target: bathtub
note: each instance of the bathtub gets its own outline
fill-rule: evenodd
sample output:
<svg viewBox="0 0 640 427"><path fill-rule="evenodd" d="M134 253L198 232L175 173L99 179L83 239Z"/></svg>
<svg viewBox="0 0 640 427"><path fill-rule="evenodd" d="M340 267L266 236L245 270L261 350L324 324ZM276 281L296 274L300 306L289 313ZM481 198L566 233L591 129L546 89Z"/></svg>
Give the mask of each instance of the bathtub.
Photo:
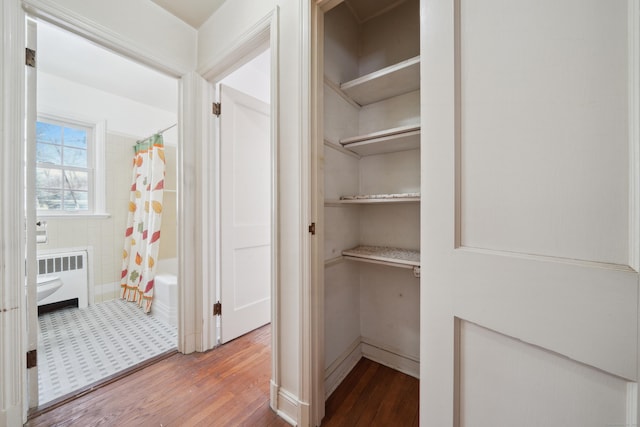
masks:
<svg viewBox="0 0 640 427"><path fill-rule="evenodd" d="M173 326L177 326L177 303L178 299L177 292L177 273L178 267L177 258L158 260L156 274L154 281L154 295L151 312L155 316L167 323Z"/></svg>

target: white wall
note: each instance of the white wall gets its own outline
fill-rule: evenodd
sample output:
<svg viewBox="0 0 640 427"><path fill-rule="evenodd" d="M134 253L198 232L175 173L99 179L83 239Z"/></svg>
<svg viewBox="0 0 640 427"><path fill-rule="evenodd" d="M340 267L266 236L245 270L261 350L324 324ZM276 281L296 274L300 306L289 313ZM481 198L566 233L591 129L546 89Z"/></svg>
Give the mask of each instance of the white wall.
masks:
<svg viewBox="0 0 640 427"><path fill-rule="evenodd" d="M231 87L256 98L268 104L271 104L271 79L270 60L271 51L268 49L257 56L223 79L220 83Z"/></svg>
<svg viewBox="0 0 640 427"><path fill-rule="evenodd" d="M116 95L99 90L50 74L39 72L38 77L38 112L89 121L95 120L107 122L107 133L114 133L137 139L146 137L177 122L177 114L147 105ZM168 145L177 145L177 133L174 129L163 135Z"/></svg>
<svg viewBox="0 0 640 427"><path fill-rule="evenodd" d="M194 69L196 62L197 31L151 1L114 0L107 2L96 0L27 0L22 2L28 12L58 21L73 21L74 30L92 40L105 40L120 46L119 50L143 63L149 63L155 66L163 64L166 71L178 77Z"/></svg>
<svg viewBox="0 0 640 427"><path fill-rule="evenodd" d="M221 7L199 30L198 45L198 69L204 72L216 65L219 60L229 54L235 42L253 29L255 25L277 7L279 15L279 58L278 127L279 185L278 192L280 196L278 228L280 241L278 297L279 317L277 334L279 346L276 350L278 355L276 365L280 367L274 379L280 388L280 400L289 395L289 401L298 407L288 409L288 415L303 425L308 421L308 397L302 383L301 372L307 361L302 350L302 303L309 278L306 266L305 250L308 246L306 227L308 216L305 207L309 205L301 197L309 197L308 189L303 186L305 177L301 175L302 162L308 161L308 135L305 135L303 125L307 119L301 110L305 82L301 73L304 62L302 55L303 27L305 6L298 0L238 0L225 2Z"/></svg>

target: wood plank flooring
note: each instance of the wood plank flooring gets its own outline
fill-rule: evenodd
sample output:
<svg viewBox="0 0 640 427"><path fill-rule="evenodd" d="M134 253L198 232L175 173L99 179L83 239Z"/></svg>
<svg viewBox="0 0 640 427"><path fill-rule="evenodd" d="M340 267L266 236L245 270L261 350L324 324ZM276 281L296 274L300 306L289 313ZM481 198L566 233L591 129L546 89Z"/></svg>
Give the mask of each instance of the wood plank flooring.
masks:
<svg viewBox="0 0 640 427"><path fill-rule="evenodd" d="M327 400L325 410L325 417L321 427L353 427L358 426L379 427L395 426L410 427L419 425L419 381L412 377L367 359L362 358L354 368Z"/></svg>
<svg viewBox="0 0 640 427"><path fill-rule="evenodd" d="M271 329L268 325L207 353L177 354L29 420L26 427L48 426L247 426L284 427L289 425L269 408L270 350ZM363 358L327 402L326 416L322 426L418 426L418 380Z"/></svg>

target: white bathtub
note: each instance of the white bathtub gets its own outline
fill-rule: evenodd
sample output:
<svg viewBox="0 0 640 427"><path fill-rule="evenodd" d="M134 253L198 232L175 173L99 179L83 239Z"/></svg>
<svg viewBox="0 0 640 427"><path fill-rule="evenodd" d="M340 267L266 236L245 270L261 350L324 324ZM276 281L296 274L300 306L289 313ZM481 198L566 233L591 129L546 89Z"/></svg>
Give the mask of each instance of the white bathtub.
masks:
<svg viewBox="0 0 640 427"><path fill-rule="evenodd" d="M177 326L177 302L178 298L177 293L177 258L169 259L159 260L157 266L156 275L154 281L154 297L151 310L153 315L173 326Z"/></svg>

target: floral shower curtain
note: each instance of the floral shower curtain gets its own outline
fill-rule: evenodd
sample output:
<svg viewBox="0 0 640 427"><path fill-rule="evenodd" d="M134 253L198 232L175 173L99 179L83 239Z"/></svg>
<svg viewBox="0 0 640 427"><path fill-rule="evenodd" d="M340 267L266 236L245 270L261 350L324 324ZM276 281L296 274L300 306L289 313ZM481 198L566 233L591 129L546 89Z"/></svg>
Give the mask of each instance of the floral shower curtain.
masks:
<svg viewBox="0 0 640 427"><path fill-rule="evenodd" d="M133 165L132 182L129 205L129 210L123 254L121 281L121 298L130 301L135 301L147 313L151 310L156 262L159 249L160 230L163 206L163 194L165 171L165 160L163 140L162 135L158 134L136 144Z"/></svg>

